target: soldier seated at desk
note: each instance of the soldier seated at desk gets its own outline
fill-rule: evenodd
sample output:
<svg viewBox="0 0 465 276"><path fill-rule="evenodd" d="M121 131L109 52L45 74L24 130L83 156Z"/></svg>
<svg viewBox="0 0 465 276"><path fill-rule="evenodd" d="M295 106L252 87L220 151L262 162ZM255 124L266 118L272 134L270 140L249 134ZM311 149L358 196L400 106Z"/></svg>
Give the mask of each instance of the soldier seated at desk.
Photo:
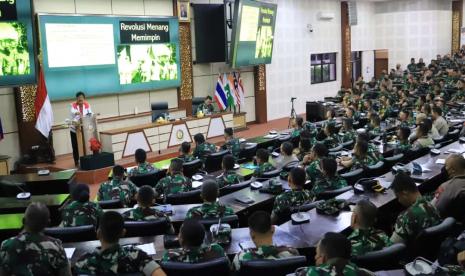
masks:
<svg viewBox="0 0 465 276"><path fill-rule="evenodd" d="M183 142L180 147L179 150L179 154L178 158L182 160L184 163L193 161L195 158L191 153L191 144L188 142Z"/></svg>
<svg viewBox="0 0 465 276"><path fill-rule="evenodd" d="M348 238L352 246L352 256L359 256L374 251L380 250L392 244L388 236L383 231L373 228L376 221L377 213L377 209L375 205L368 200L360 200L357 204L352 214L351 221L351 228L353 229L352 233L348 237Z"/></svg>
<svg viewBox="0 0 465 276"><path fill-rule="evenodd" d="M165 200L168 195L177 193L186 192L192 190L192 185L191 180L183 175L183 160L175 158L171 160L170 166L167 172L167 176L163 178L159 181L155 187L155 191L157 192L157 197L163 195Z"/></svg>
<svg viewBox="0 0 465 276"><path fill-rule="evenodd" d="M155 193L152 187L147 185L143 185L139 190L137 196L137 202L138 206L123 213L123 218L127 221L147 221L156 220L160 218L166 218L169 222L169 217L164 213L152 207L155 202ZM174 230L170 222L166 233L173 234Z"/></svg>
<svg viewBox="0 0 465 276"><path fill-rule="evenodd" d="M62 221L60 225L62 227L73 227L87 225L92 225L96 228L98 224L98 220L103 213L103 211L97 203L89 201L90 193L88 185L84 184L77 184L72 188L71 195L72 201L63 208L62 213Z"/></svg>
<svg viewBox="0 0 465 276"><path fill-rule="evenodd" d="M204 102L197 107L196 114L202 113L205 115L209 115L213 113L214 111L214 107L212 103L212 97L210 96L206 96Z"/></svg>
<svg viewBox="0 0 465 276"><path fill-rule="evenodd" d="M272 214L272 222L275 223L290 213L290 208L299 206L308 203L312 202L312 195L310 191L304 189L306 178L305 170L299 167L294 167L290 172L288 177L289 187L292 189L279 195L275 199Z"/></svg>
<svg viewBox="0 0 465 276"><path fill-rule="evenodd" d="M153 167L153 165L147 162L146 163L147 156L146 151L142 149L137 149L135 152L135 159L137 166L131 170L128 174L129 176L133 176L145 174L154 172L158 171L157 169Z"/></svg>
<svg viewBox="0 0 465 276"><path fill-rule="evenodd" d="M220 148L223 150L227 150L233 155L235 159L239 159L239 154L241 150L241 145L240 140L234 137L234 129L229 127L224 129L225 144Z"/></svg>
<svg viewBox="0 0 465 276"><path fill-rule="evenodd" d="M204 245L205 231L205 227L196 219L186 219L182 225L178 237L181 248L175 249L170 249L165 251L163 256L162 261L183 262L188 263L197 263L204 262L218 258L227 257L223 249L219 244L213 243L209 245Z"/></svg>
<svg viewBox="0 0 465 276"><path fill-rule="evenodd" d="M322 177L322 174L320 168L320 160L323 158L328 156L328 150L326 146L321 143L317 143L313 146L312 150L309 154L304 157L303 162L304 165L308 164L308 165L305 169L307 177L313 184L316 180Z"/></svg>
<svg viewBox="0 0 465 276"><path fill-rule="evenodd" d="M412 146L409 141L409 139L411 131L409 127L399 127L397 131L397 135L398 143L395 150L395 154L405 153L411 150Z"/></svg>
<svg viewBox="0 0 465 276"><path fill-rule="evenodd" d="M213 180L207 180L202 184L202 189L201 196L203 200L203 205L189 209L186 215L186 218L218 218L233 215L234 213L233 209L227 206L223 205L217 201L219 195L219 191L217 183Z"/></svg>
<svg viewBox="0 0 465 276"><path fill-rule="evenodd" d="M270 157L268 151L265 149L259 149L256 151L256 155L255 159L258 167L255 170L253 176L256 177L260 178L265 172L267 172L275 170L275 168L268 162Z"/></svg>
<svg viewBox="0 0 465 276"><path fill-rule="evenodd" d="M248 219L249 230L251 239L255 245L255 248L243 248L241 252L237 253L233 261L234 269L240 271L241 261L260 260L270 260L282 259L300 255L299 252L294 248L283 246L277 246L273 245L273 236L275 232L275 226L271 224L271 219L269 213L262 211L255 211Z"/></svg>
<svg viewBox="0 0 465 276"><path fill-rule="evenodd" d="M217 151L216 146L205 141L205 136L201 133L199 133L194 136L194 140L196 145L196 147L193 153L194 157L199 159L203 162L205 162L207 156Z"/></svg>
<svg viewBox="0 0 465 276"><path fill-rule="evenodd" d="M342 234L331 232L327 232L319 242L316 249L315 262L315 266L297 269L296 276L319 276L342 275L354 276L356 275L360 276L365 275L375 275L375 274L363 269L359 268L350 261L351 255L351 245L348 239Z"/></svg>
<svg viewBox="0 0 465 276"><path fill-rule="evenodd" d="M0 249L0 275L71 275L69 264L60 240L49 237L43 234L43 230L50 222L50 214L48 208L42 203L30 203L26 210L24 217L24 230L16 236L2 242Z"/></svg>
<svg viewBox="0 0 465 276"><path fill-rule="evenodd" d="M102 184L99 189L97 195L97 200L112 200L117 199L121 201L124 207L130 206L135 199L136 194L138 189L136 185L130 181L125 180L124 177L125 170L121 165L117 165L113 167L113 179Z"/></svg>
<svg viewBox="0 0 465 276"><path fill-rule="evenodd" d="M235 169L234 168L235 164L235 160L233 156L228 154L223 157L222 163L223 173L219 176L216 178L219 188L224 188L222 187L230 186L236 184L238 184L244 181L244 179L241 175L237 174Z"/></svg>
<svg viewBox="0 0 465 276"><path fill-rule="evenodd" d="M356 131L353 128L353 120L349 118L344 118L343 121L343 126L339 133L339 136L341 136L341 142L343 143L351 141L353 141L356 139L357 135Z"/></svg>
<svg viewBox="0 0 465 276"><path fill-rule="evenodd" d="M100 241L101 246L96 248L94 252L86 254L79 258L74 267L74 273L79 274L102 275L117 275L123 273L132 273L139 272L145 275L162 276L166 275L157 263L143 251L133 245L123 246L119 245L119 239L124 236L125 232L124 225L124 219L118 212L110 211L102 215L99 227L97 231L97 236Z"/></svg>
<svg viewBox="0 0 465 276"><path fill-rule="evenodd" d="M280 156L274 159L271 159L270 162L275 168L281 169L290 163L299 161L297 157L293 154L293 150L294 148L292 143L290 142L285 142L281 144L280 149Z"/></svg>
<svg viewBox="0 0 465 276"><path fill-rule="evenodd" d="M404 212L400 213L396 221L394 228L394 232L391 237L391 241L395 243L401 242L405 243L409 242L418 235L420 231L426 228L434 226L441 222L440 216L436 208L421 195L413 179L407 174L403 172L398 172L391 185L395 195L401 205L408 208Z"/></svg>
<svg viewBox="0 0 465 276"><path fill-rule="evenodd" d="M311 190L313 197L317 197L321 193L325 191L334 190L345 187L347 186L347 182L345 179L338 175L337 170L337 163L335 159L327 157L320 160L320 167L322 171L322 177L317 179L314 184Z"/></svg>

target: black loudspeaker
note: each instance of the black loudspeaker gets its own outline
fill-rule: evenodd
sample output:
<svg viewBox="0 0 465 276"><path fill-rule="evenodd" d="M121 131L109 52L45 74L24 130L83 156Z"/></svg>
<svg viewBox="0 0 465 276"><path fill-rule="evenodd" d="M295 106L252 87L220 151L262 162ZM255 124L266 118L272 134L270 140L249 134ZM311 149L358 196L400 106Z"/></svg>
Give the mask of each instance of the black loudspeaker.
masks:
<svg viewBox="0 0 465 276"><path fill-rule="evenodd" d="M323 120L320 115L320 106L321 104L317 102L306 102L306 120L311 122L315 122Z"/></svg>
<svg viewBox="0 0 465 276"><path fill-rule="evenodd" d="M114 158L114 153L103 152L98 154L92 155L88 155L80 157L80 166L81 170L87 171L91 170L95 170L107 167L111 167L115 165Z"/></svg>

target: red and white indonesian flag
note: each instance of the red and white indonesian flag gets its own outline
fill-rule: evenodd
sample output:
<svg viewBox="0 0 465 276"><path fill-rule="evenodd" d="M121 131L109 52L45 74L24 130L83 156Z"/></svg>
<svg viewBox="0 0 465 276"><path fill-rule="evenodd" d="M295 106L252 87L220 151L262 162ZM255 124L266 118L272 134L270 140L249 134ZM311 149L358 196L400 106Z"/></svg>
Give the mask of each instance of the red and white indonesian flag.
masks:
<svg viewBox="0 0 465 276"><path fill-rule="evenodd" d="M35 104L35 112L37 121L35 127L44 137L48 138L50 131L52 127L53 119L53 113L50 101L48 95L47 91L44 77L42 69L40 69Z"/></svg>

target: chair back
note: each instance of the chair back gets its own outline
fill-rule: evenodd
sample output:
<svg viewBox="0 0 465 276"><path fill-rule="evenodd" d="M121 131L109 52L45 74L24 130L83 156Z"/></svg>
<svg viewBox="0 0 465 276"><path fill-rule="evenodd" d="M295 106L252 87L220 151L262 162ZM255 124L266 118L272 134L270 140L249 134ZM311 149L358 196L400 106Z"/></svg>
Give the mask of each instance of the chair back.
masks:
<svg viewBox="0 0 465 276"><path fill-rule="evenodd" d="M364 177L364 170L361 168L339 175L344 178L350 186L353 186L356 182L359 179Z"/></svg>
<svg viewBox="0 0 465 276"><path fill-rule="evenodd" d="M427 154L430 152L430 148L426 147L415 150L410 150L405 153L407 161L411 161L417 159L422 156Z"/></svg>
<svg viewBox="0 0 465 276"><path fill-rule="evenodd" d="M289 172L294 168L298 166L299 166L299 161L294 161L290 162L283 167L282 170L288 172Z"/></svg>
<svg viewBox="0 0 465 276"><path fill-rule="evenodd" d="M402 161L404 158L404 154L402 153L389 157L385 158L384 160L384 164L386 171L389 171L392 167L393 166L398 163L402 163Z"/></svg>
<svg viewBox="0 0 465 276"><path fill-rule="evenodd" d="M352 150L354 146L354 141L352 140L345 142L341 144L344 149Z"/></svg>
<svg viewBox="0 0 465 276"><path fill-rule="evenodd" d="M204 262L198 263L188 263L180 262L162 261L160 264L164 272L168 275L182 276L203 275L230 275L230 267L229 261L226 257L218 258Z"/></svg>
<svg viewBox="0 0 465 276"><path fill-rule="evenodd" d="M213 172L220 171L222 167L221 168L223 157L229 153L229 151L228 150L224 150L214 153L213 153L207 156L205 162L205 170L209 173Z"/></svg>
<svg viewBox="0 0 465 276"><path fill-rule="evenodd" d="M321 200L325 200L334 198L339 195L351 190L352 190L352 186L348 185L348 186L333 190L327 190L317 195L317 199Z"/></svg>
<svg viewBox="0 0 465 276"><path fill-rule="evenodd" d="M232 228L234 228L238 227L238 224L239 220L237 215L228 215L230 216L225 216L221 218L221 223L225 223L229 224ZM216 224L218 223L219 219L220 218L201 218L203 219L199 219L199 222L205 227L206 231L209 231L211 225Z"/></svg>
<svg viewBox="0 0 465 276"><path fill-rule="evenodd" d="M228 186L226 186L220 189L220 196L223 196L231 193L242 189L249 186L251 184L251 180L247 180L249 181L244 181L237 184L233 184Z"/></svg>
<svg viewBox="0 0 465 276"><path fill-rule="evenodd" d="M383 174L384 174L384 163L383 161L379 161L375 164L367 167L366 177L374 177L379 176Z"/></svg>
<svg viewBox="0 0 465 276"><path fill-rule="evenodd" d="M281 172L281 169L274 169L276 170L267 171L269 172L265 172L258 178L263 179L269 179L279 176Z"/></svg>
<svg viewBox="0 0 465 276"><path fill-rule="evenodd" d="M252 161L256 153L257 149L257 143L247 143L241 150L239 153L239 162L242 163Z"/></svg>
<svg viewBox="0 0 465 276"><path fill-rule="evenodd" d="M166 203L169 204L175 205L188 204L197 204L202 202L200 195L202 190L198 189L192 191L184 192L173 194L168 195L166 198Z"/></svg>
<svg viewBox="0 0 465 276"><path fill-rule="evenodd" d="M96 238L96 233L95 229L93 225L84 225L86 226L68 227L60 227L44 228L44 234L60 240L65 243L68 242L79 242L95 240Z"/></svg>
<svg viewBox="0 0 465 276"><path fill-rule="evenodd" d="M189 162L185 162L183 165L183 173L186 177L190 178L198 172L202 168L203 164L201 160L200 159L196 159L194 160Z"/></svg>
<svg viewBox="0 0 465 276"><path fill-rule="evenodd" d="M123 206L122 202L118 199L113 199L111 200L105 200L99 201L97 202L99 206L103 209L114 209L123 208Z"/></svg>
<svg viewBox="0 0 465 276"><path fill-rule="evenodd" d="M127 221L123 224L126 230L126 234L125 237L153 236L158 235L167 234L167 230L170 228L168 219L164 218L158 218L160 219L145 221Z"/></svg>
<svg viewBox="0 0 465 276"><path fill-rule="evenodd" d="M457 140L459 137L460 131L459 129L455 129L453 130L448 132L445 137L446 140Z"/></svg>
<svg viewBox="0 0 465 276"><path fill-rule="evenodd" d="M155 187L155 186L159 180L166 176L166 172L164 171L155 171L149 173L131 176L129 177L130 181L134 183L137 187L141 187L145 185L152 186L150 187Z"/></svg>
<svg viewBox="0 0 465 276"><path fill-rule="evenodd" d="M315 208L320 203L324 202L324 200L319 200L311 203L300 205L302 206L295 206L290 208L290 212L293 213L302 212L306 212L311 210Z"/></svg>
<svg viewBox="0 0 465 276"><path fill-rule="evenodd" d="M352 261L358 266L372 271L389 270L399 269L402 267L399 263L404 256L406 249L406 245L402 243L397 243L390 246L377 251L373 251L361 256L352 257Z"/></svg>
<svg viewBox="0 0 465 276"><path fill-rule="evenodd" d="M447 236L452 233L453 228L455 224L455 219L451 217L448 217L439 224L435 226L427 228L423 230L418 234L413 243L413 251L411 256L420 256L432 261L436 260L439 250L441 242L444 241Z"/></svg>
<svg viewBox="0 0 465 276"><path fill-rule="evenodd" d="M198 106L202 104L203 103L205 99L202 97L194 97L192 100L192 115L196 115L196 113Z"/></svg>
<svg viewBox="0 0 465 276"><path fill-rule="evenodd" d="M241 267L238 275L245 276L255 276L260 275L275 276L279 276L286 275L289 273L295 272L297 268L302 267L307 265L305 256L297 256L293 257L279 259L267 260L268 259L257 260L241 261Z"/></svg>
<svg viewBox="0 0 465 276"><path fill-rule="evenodd" d="M158 118L164 116L168 111L168 102L156 102L151 104L152 118L152 122L156 121Z"/></svg>
<svg viewBox="0 0 465 276"><path fill-rule="evenodd" d="M337 152L342 150L343 148L342 144L338 145L338 146L328 149L329 152Z"/></svg>

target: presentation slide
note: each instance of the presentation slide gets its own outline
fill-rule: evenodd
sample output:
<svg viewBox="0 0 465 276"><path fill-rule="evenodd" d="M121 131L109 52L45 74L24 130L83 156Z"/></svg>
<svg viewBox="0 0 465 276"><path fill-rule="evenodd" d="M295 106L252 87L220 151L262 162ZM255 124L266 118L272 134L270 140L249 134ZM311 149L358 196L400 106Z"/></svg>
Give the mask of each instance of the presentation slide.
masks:
<svg viewBox="0 0 465 276"><path fill-rule="evenodd" d="M48 49L48 64L50 68L63 67L100 65L115 64L115 53L113 29L113 24L45 24L47 45Z"/></svg>
<svg viewBox="0 0 465 276"><path fill-rule="evenodd" d="M0 1L0 86L12 86L36 83L35 73L34 42L33 38L31 14L31 4L30 0L12 0L8 1Z"/></svg>
<svg viewBox="0 0 465 276"><path fill-rule="evenodd" d="M235 21L233 31L233 42L231 52L231 63L233 68L263 64L267 64L271 63L274 37L274 33L276 17L277 5L263 2L247 0L236 0Z"/></svg>
<svg viewBox="0 0 465 276"><path fill-rule="evenodd" d="M44 65L44 72L48 93L52 101L73 99L77 91L83 91L89 96L96 96L108 94L137 92L179 87L180 83L179 40L179 23L177 17L123 17L106 15L102 16L76 16L39 14L39 25Z"/></svg>

